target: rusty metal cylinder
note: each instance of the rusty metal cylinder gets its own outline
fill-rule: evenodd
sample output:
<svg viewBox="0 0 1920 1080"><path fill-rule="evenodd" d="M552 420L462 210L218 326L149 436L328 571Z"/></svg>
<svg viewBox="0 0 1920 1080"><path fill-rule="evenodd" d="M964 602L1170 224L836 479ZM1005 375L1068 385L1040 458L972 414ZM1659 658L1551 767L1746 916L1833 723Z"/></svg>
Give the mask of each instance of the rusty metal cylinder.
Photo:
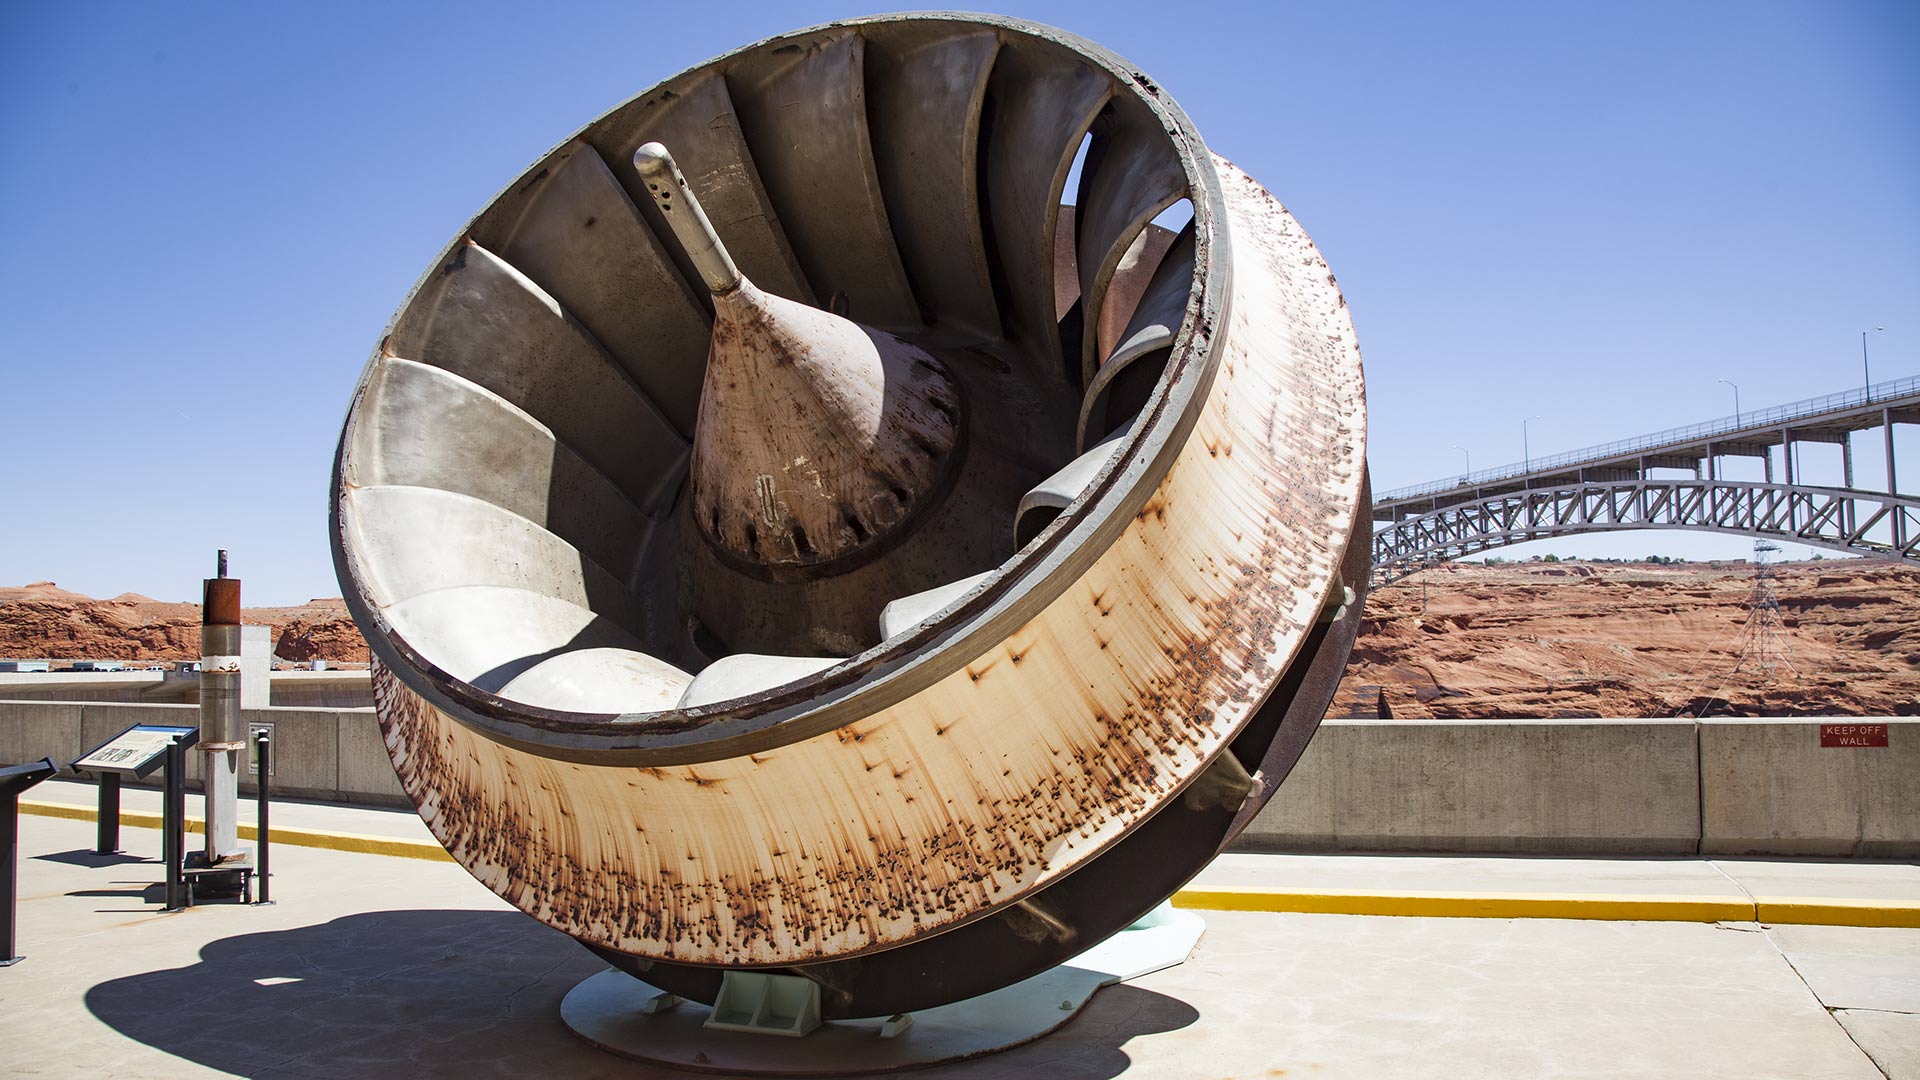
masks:
<svg viewBox="0 0 1920 1080"><path fill-rule="evenodd" d="M242 743L247 737L241 712L241 670L242 630L240 609L241 581L234 578L216 578L203 581L203 620L201 628L200 740L203 747Z"/></svg>
<svg viewBox="0 0 1920 1080"><path fill-rule="evenodd" d="M879 1016L952 1002L1032 976L1123 929L1173 892L1231 839L1286 776L1325 712L1357 629L1368 559L1364 384L1353 324L1332 273L1296 219L1255 180L1209 150L1187 116L1142 69L1074 34L1000 17L927 14L856 19L763 41L668 79L592 122L514 180L431 262L380 340L354 395L333 471L331 543L345 598L373 653L376 708L400 783L451 855L500 896L661 989L711 1002L726 969L789 970L819 984L826 1017ZM769 297L766 334L736 336L727 300L750 285Z"/></svg>
<svg viewBox="0 0 1920 1080"><path fill-rule="evenodd" d="M247 732L241 708L242 663L241 580L226 576L226 551L219 552L217 577L203 581L199 701L200 735L197 750L205 756L203 773L206 814L205 850L210 864L240 851L237 830L238 769L245 754Z"/></svg>

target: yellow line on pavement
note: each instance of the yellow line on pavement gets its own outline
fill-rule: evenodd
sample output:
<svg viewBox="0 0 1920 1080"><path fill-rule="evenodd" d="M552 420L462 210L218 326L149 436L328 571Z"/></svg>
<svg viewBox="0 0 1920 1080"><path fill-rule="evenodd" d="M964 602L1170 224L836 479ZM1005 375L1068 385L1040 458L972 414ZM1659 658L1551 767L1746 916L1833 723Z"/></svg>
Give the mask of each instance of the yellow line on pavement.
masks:
<svg viewBox="0 0 1920 1080"><path fill-rule="evenodd" d="M1423 917L1538 918L1661 921L1753 921L1754 905L1746 900L1712 896L1623 894L1511 894L1475 892L1310 890L1298 891L1257 887L1217 887L1184 889L1173 897L1176 906L1198 909Z"/></svg>
<svg viewBox="0 0 1920 1080"><path fill-rule="evenodd" d="M280 826L271 828L272 843L360 853L452 862L451 856L437 842ZM19 801L20 812L41 816L90 821L97 820L97 809L93 807L27 800ZM123 809L120 816L123 827L160 829L162 814ZM204 833L204 820L196 817L187 817L184 828L190 833ZM241 823L237 831L242 839L257 839L255 826Z"/></svg>
<svg viewBox="0 0 1920 1080"><path fill-rule="evenodd" d="M1920 928L1920 901L1759 896L1751 900L1724 897L1653 894L1520 894L1453 892L1295 890L1261 887L1215 887L1182 889L1173 899L1175 906L1195 909L1424 917L1519 918L1702 922L1735 921L1768 923Z"/></svg>

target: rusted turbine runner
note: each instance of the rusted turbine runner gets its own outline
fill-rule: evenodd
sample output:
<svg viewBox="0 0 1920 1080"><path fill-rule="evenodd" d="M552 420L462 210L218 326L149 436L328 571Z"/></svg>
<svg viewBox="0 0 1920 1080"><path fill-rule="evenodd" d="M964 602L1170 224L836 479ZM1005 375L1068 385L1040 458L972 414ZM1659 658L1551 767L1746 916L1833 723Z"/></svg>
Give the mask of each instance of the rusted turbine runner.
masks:
<svg viewBox="0 0 1920 1080"><path fill-rule="evenodd" d="M818 28L755 45L667 81L597 120L508 185L429 268L383 338L356 392L334 471L332 545L347 601L374 650L379 714L401 782L448 850L499 895L664 988L709 1001L724 967L791 969L822 984L825 1016L871 1016L959 1000L1038 972L1124 928L1195 873L1267 799L1317 726L1352 643L1366 571L1365 416L1359 353L1338 286L1299 224L1259 185L1213 154L1156 84L1102 48L1054 29L986 17L891 16ZM1184 202L1192 220L1171 232L1151 223ZM1064 182L1090 133L1077 191Z"/></svg>

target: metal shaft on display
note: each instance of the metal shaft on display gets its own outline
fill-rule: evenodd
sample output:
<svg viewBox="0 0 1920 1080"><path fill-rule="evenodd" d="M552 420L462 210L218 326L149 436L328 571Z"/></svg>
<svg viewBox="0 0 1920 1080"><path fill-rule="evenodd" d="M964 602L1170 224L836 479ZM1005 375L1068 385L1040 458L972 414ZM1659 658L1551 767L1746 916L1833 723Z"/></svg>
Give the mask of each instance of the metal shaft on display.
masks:
<svg viewBox="0 0 1920 1080"><path fill-rule="evenodd" d="M204 753L205 851L208 866L241 853L237 829L238 773L246 748L246 732L241 715L241 581L227 576L227 551L219 551L216 578L204 579L200 697L200 750Z"/></svg>

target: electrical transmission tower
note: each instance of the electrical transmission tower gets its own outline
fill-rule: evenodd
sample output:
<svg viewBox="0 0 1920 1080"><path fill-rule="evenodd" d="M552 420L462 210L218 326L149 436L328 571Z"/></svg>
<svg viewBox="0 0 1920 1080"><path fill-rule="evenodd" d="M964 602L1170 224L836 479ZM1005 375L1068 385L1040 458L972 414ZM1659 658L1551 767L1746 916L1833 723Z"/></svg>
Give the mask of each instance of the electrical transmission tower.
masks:
<svg viewBox="0 0 1920 1080"><path fill-rule="evenodd" d="M1757 540L1754 545L1754 561L1755 575L1749 603L1749 612L1743 633L1742 650L1733 672L1749 669L1757 672L1763 680L1770 679L1776 667L1785 666L1789 672L1798 673L1792 664L1773 583L1774 574L1768 558L1780 550L1779 545L1766 540Z"/></svg>

